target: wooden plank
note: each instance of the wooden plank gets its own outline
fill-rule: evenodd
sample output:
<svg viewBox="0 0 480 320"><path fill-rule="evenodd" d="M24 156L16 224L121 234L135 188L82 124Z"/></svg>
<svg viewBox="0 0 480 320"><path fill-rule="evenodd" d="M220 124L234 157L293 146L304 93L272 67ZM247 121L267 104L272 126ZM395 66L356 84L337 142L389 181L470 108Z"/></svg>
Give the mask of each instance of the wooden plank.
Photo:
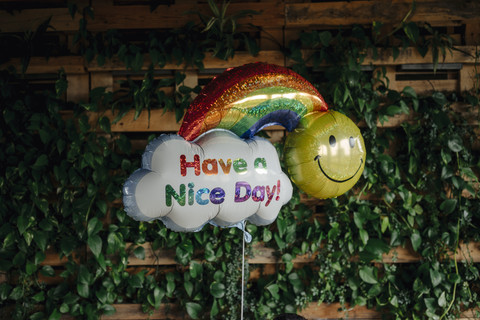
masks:
<svg viewBox="0 0 480 320"><path fill-rule="evenodd" d="M474 22L470 23L467 23L465 27L465 44L468 45L479 45L480 43L480 22Z"/></svg>
<svg viewBox="0 0 480 320"><path fill-rule="evenodd" d="M428 22L433 25L440 25L445 26L452 25L456 26L461 24L462 21L476 21L480 20L480 3L475 1L461 0L454 2L447 0L422 0L416 1L416 9L413 13L409 14L413 2L409 0L395 0L393 1L350 1L328 2L306 3L292 3L286 4L285 11L286 27L294 27L303 26L308 27L321 25L338 26L343 26L357 24L371 25L373 19L378 22L398 24L407 16L409 21L418 22Z"/></svg>
<svg viewBox="0 0 480 320"><path fill-rule="evenodd" d="M243 65L249 63L262 62L266 62L280 65L284 65L284 56L281 51L268 50L261 51L255 56L250 55L248 52L236 52L234 58L225 60L214 57L211 53L207 54L203 62L205 69L225 69ZM94 61L90 62L86 67L89 72L108 71L122 71L126 70L124 63L117 58L107 60L101 67ZM165 70L179 70L183 71L187 66L183 64L178 65L174 62L168 63L161 69ZM143 66L141 70L147 70L151 63L151 59L146 53ZM157 67L154 69L160 69Z"/></svg>
<svg viewBox="0 0 480 320"><path fill-rule="evenodd" d="M39 264L42 265L48 265L54 267L63 266L68 262L68 258L64 256L60 258L60 256L54 249L54 248L49 247L45 252L46 258ZM77 262L79 263L81 259L85 257L85 249L79 249L79 250L73 253L73 261Z"/></svg>
<svg viewBox="0 0 480 320"><path fill-rule="evenodd" d="M66 92L67 96L67 101L71 101L76 103L83 102L89 102L89 94L90 90L89 83L89 74L67 74L68 87Z"/></svg>
<svg viewBox="0 0 480 320"><path fill-rule="evenodd" d="M282 47L284 47L284 32L283 28L278 27L274 28L267 28L262 29L260 37L260 41L259 45L261 50L281 50Z"/></svg>
<svg viewBox="0 0 480 320"><path fill-rule="evenodd" d="M90 88L92 89L100 87L105 87L107 92L113 92L114 84L112 72L92 72L90 75Z"/></svg>
<svg viewBox="0 0 480 320"><path fill-rule="evenodd" d="M479 87L479 83L480 79L478 74L480 71L478 66L471 64L467 65L464 65L460 71L459 88L460 92L470 91L474 91L478 89Z"/></svg>
<svg viewBox="0 0 480 320"><path fill-rule="evenodd" d="M349 304L342 305L341 303L319 303L312 302L305 308L297 313L307 319L339 319L343 318L354 319L382 319L382 313L378 311L372 310L364 306L352 306ZM179 307L173 304L162 304L158 310L152 310L152 314L147 314L142 311L141 304L115 304L112 306L116 309L116 313L112 315L102 315L100 319L105 320L109 319L124 320L132 320L149 319L154 320L177 319L185 319L186 315ZM479 309L470 309L461 313L459 320L474 319L478 318ZM62 320L71 319L69 315L62 315Z"/></svg>
<svg viewBox="0 0 480 320"><path fill-rule="evenodd" d="M175 305L166 304L162 304L159 309L155 310L151 313L143 313L141 304L113 304L114 308L116 309L116 313L112 315L102 315L99 319L105 320L109 319L122 320L133 320L148 319L153 320L176 319L185 319L186 315Z"/></svg>
<svg viewBox="0 0 480 320"><path fill-rule="evenodd" d="M139 259L134 256L133 253L129 255L129 266L164 265L174 265L178 263L175 260L175 254L174 250L158 249L154 251L149 243L141 244L145 251L145 259ZM400 246L392 248L388 253L383 254L381 261L375 261L382 263L412 263L420 261L423 258L408 245L404 247ZM274 264L283 263L280 256L274 248L267 247L261 243L252 244L252 256L247 257L248 264ZM470 261L475 263L480 262L480 243L474 242L469 244L461 242L459 246L456 257L453 253L449 254L452 259L455 257L457 261ZM298 255L291 261L294 263L310 263L316 260L316 252L312 255ZM129 243L127 246L128 250L132 250L136 245ZM357 258L353 258L355 261Z"/></svg>
<svg viewBox="0 0 480 320"><path fill-rule="evenodd" d="M63 68L66 74L80 74L86 72L84 58L80 56L59 56L57 57L52 57L48 58L42 57L31 57L28 67L26 71L27 74L56 74ZM18 73L21 69L21 58L12 58L7 62L1 65L0 64L0 68L5 68L11 65L15 67Z"/></svg>
<svg viewBox="0 0 480 320"><path fill-rule="evenodd" d="M401 91L407 86L411 87L419 94L427 94L435 92L433 91L448 92L454 92L458 91L459 84L458 80L396 80L395 85L390 85L390 89Z"/></svg>
<svg viewBox="0 0 480 320"><path fill-rule="evenodd" d="M52 57L47 60L42 57L32 57L26 73L30 74L57 73L62 67L68 75L70 73L75 74L101 72L122 71L126 70L125 64L116 58L107 61L100 67L95 60L89 63L85 62L84 58L80 56L60 56L58 57ZM216 58L208 53L204 61L204 69L225 69L240 66L249 63L262 62L266 62L283 66L291 66L293 62L289 60L285 65L285 58L282 52L277 50L262 50L255 57L246 52L236 52L234 59L224 60ZM374 57L371 51L362 63L364 65L389 66L407 64L419 64L432 63L432 57L430 51L423 58L414 47L410 47L401 51L395 60L391 49L378 49L378 56ZM455 50L447 53L445 60L441 59L440 63L452 63L475 64L475 56L477 48L474 46L455 46ZM168 63L161 70L184 70L186 66L182 64ZM7 63L1 64L1 69L13 64L20 71L21 65L20 59L12 59ZM148 54L146 53L142 70L147 70L151 62ZM304 55L307 56L312 52L308 50L304 50ZM156 67L157 70L161 68Z"/></svg>
<svg viewBox="0 0 480 320"><path fill-rule="evenodd" d="M109 29L167 29L183 27L188 21L201 22L196 12L209 16L213 16L207 3L199 4L195 3L164 5L159 5L152 12L149 5L112 6L104 1L98 2L92 2L92 7L94 14L94 19L88 18L88 31L105 31ZM77 13L72 20L67 8L40 8L38 9L26 9L12 14L6 11L0 11L0 32L23 32L36 29L42 23L51 17L51 27L48 31L77 31L82 14ZM238 26L250 24L261 26L280 27L284 25L284 5L282 1L273 1L258 3L251 2L245 3L231 3L228 7L227 16L237 13L247 8L262 13L257 15L248 16L237 20Z"/></svg>
<svg viewBox="0 0 480 320"><path fill-rule="evenodd" d="M73 19L69 13L68 8L41 8L39 9L27 9L11 13L4 10L0 10L0 32L6 33L7 32L25 32L35 30L37 29L39 25L51 18L50 23L51 28L46 31L77 31L79 27L79 22L81 18L80 14L75 15Z"/></svg>
<svg viewBox="0 0 480 320"><path fill-rule="evenodd" d="M39 272L37 272L37 278L39 283L43 283L49 285L54 285L62 283L66 281L66 279L60 275L65 270L54 270L54 276L50 277L51 276L46 276Z"/></svg>
<svg viewBox="0 0 480 320"><path fill-rule="evenodd" d="M475 1L461 0L454 2L447 0L428 0L416 1L416 9L414 13L408 15L411 7L411 0L380 1L348 1L305 3L287 3L273 0L266 2L236 2L229 5L227 15L239 12L246 8L262 13L237 20L239 25L251 24L262 27L285 27L340 26L359 24L370 25L374 16L376 21L397 24L407 15L410 21L419 22L426 21L433 25L450 26L458 26L465 22L474 23L480 21L480 4ZM88 27L90 31L104 31L110 29L148 29L177 28L192 20L199 22L198 17L194 14L184 14L188 12L197 12L212 16L207 4L187 3L182 3L170 5L160 5L151 11L149 5L112 6L103 1L91 3L96 18L88 20ZM72 20L67 8L42 8L38 9L26 9L12 14L6 11L0 11L0 32L23 32L35 29L40 24L52 16L50 31L77 31L81 14L76 14Z"/></svg>
<svg viewBox="0 0 480 320"><path fill-rule="evenodd" d="M139 247L143 247L145 251L145 259L138 259L133 253L133 252L129 254L128 261L128 266L158 265L174 265L178 263L175 260L175 250L167 249L161 249L153 250L151 243L145 243L140 245L136 245L131 243L126 243L126 251L133 251L134 248Z"/></svg>
<svg viewBox="0 0 480 320"><path fill-rule="evenodd" d="M325 303L317 304L319 303L310 303L307 307L299 312L299 314L308 319L314 319L318 318L325 319L338 319L342 318L355 319L381 319L381 313L375 310L371 310L364 306L356 306L352 307L348 304L343 306L339 303L333 303L329 304Z"/></svg>
<svg viewBox="0 0 480 320"><path fill-rule="evenodd" d="M352 307L348 304L343 305L340 303L322 303L320 304L312 302L304 309L297 313L308 319L317 319L319 318L323 320L334 319L383 319L381 312L370 309L364 306L356 306ZM478 319L479 315L479 308L474 308L462 312L458 320Z"/></svg>
<svg viewBox="0 0 480 320"><path fill-rule="evenodd" d="M388 65L417 64L432 63L433 59L431 50L427 52L425 56L421 56L415 47L409 47L403 50L400 50L398 57L394 56L392 49L387 49L377 48L377 56L374 56L372 51L368 52L367 56L362 64L367 65L372 64L376 66ZM439 63L468 63L472 64L476 63L475 59L477 47L473 46L454 46L454 50L450 52L448 50L444 60L442 56L439 56Z"/></svg>
<svg viewBox="0 0 480 320"><path fill-rule="evenodd" d="M150 111L150 117L147 110L143 110L137 119L134 121L135 110L130 111L120 120L116 123L112 122L118 115L110 110L103 112L88 112L89 122L93 128L98 127L98 119L103 116L107 117L111 120L111 131L114 132L178 132L181 122L176 122L175 113L171 111L165 111L162 109L155 109Z"/></svg>
<svg viewBox="0 0 480 320"><path fill-rule="evenodd" d="M96 31L111 29L145 29L176 28L184 26L187 22L192 21L199 22L197 14L185 14L191 12L199 12L204 15L213 16L207 4L202 4L190 3L188 4L160 5L151 13L149 6L143 5L117 6L99 6L93 5L95 16L95 20L89 20L89 30ZM284 11L282 2L256 3L248 2L250 3L230 3L227 10L226 16L228 16L246 9L257 11L262 14L241 18L237 20L238 25L247 24L252 24L258 26L284 26Z"/></svg>
<svg viewBox="0 0 480 320"><path fill-rule="evenodd" d="M454 112L460 114L466 121L469 125L473 126L477 126L479 122L480 111L478 106L474 107L468 104L459 102L455 102L450 105L450 109ZM409 114L401 114L389 117L387 121L383 123L377 122L377 126L385 128L398 127L405 122L412 122L415 116L413 111ZM366 127L366 122L362 121L358 123L358 127Z"/></svg>
<svg viewBox="0 0 480 320"><path fill-rule="evenodd" d="M108 110L101 112L87 112L87 116L89 117L89 122L93 130L100 130L98 126L98 120L104 116L110 119L111 123L111 131L115 133L120 132L178 132L182 122L182 118L179 122L176 122L175 113L172 111L165 111L162 109L152 109L150 112L150 118L149 120L148 110L143 110L142 112L136 120L134 120L135 110L128 111L125 116L117 122L113 124L113 120L117 117L117 113L112 113L112 111ZM264 130L272 134L272 139L280 140L284 134L284 127L277 125L265 128ZM63 118L67 119L73 116L73 113L69 112L63 112Z"/></svg>

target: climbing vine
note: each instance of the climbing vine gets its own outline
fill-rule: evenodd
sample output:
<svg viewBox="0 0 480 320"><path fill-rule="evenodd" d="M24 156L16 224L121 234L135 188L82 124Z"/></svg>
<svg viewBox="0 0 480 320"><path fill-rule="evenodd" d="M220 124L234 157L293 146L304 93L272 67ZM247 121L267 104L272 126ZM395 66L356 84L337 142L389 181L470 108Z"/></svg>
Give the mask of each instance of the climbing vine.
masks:
<svg viewBox="0 0 480 320"><path fill-rule="evenodd" d="M192 318L239 319L242 235L239 230L209 226L196 233L178 233L168 230L159 222L135 222L125 214L120 200L122 183L139 165L141 151L133 147L130 135L112 133L110 120L102 115L97 123L90 122L85 112L115 110L118 120L128 111L135 110L135 117L154 108L176 110L178 120L200 87L190 88L184 84L185 75L180 71L164 81L155 79L154 72L170 62L203 69L203 61L209 52L220 59L232 58L241 49L256 55L258 49L253 32L240 32L236 19L257 12L245 11L233 16L226 16L226 3L219 7L209 0L212 16L200 15L201 24L189 23L182 28L151 32L142 40L132 40L126 32L116 30L94 33L88 30L88 21L95 18L93 9L70 6L71 15L83 14L74 41L86 61L102 65L115 58L124 63L126 69L138 72L148 63L141 82L126 79L118 92L108 92L103 88L92 88L89 101L73 105L62 98L68 86L64 71L60 70L54 87L41 91L34 90L23 75L29 60L25 58L22 70L7 68L0 71L0 98L2 109L0 120L0 219L0 270L9 276L0 285L1 308L17 319L58 319L65 314L89 319L115 313L114 303L138 303L147 314L162 306L178 307ZM469 256L458 262L451 253L473 241L479 241L480 207L478 196L479 156L475 128L451 106L459 101L478 108L478 89L461 95L436 91L420 97L411 86L398 91L389 87L389 80L382 69L365 70L362 65L368 54L382 48L390 48L395 56L408 47L414 46L424 55L431 49L436 69L442 55L454 50L451 39L428 25L404 22L388 34L392 43L360 26L332 31L306 31L282 49L293 68L317 86L332 108L348 115L360 123L368 154L364 173L356 188L340 198L320 202L318 211L301 200L304 196L297 190L271 226L246 225L254 240L276 249L280 261L273 274L253 265L247 265L246 272L264 272L260 278L246 282L245 310L247 318L268 319L285 312L296 312L312 302L340 302L345 310L357 304L379 310L390 319L454 319L467 309L478 307L480 275L478 267ZM144 260L146 253L143 244L175 252L176 265L131 270L128 266L128 255ZM414 263L384 263L382 257L398 247L410 247L422 258ZM45 260L52 250L65 260L63 269ZM395 127L384 126L393 116L408 115L408 120ZM315 256L314 263L298 266L293 259L300 255ZM75 115L67 119L59 111L72 109ZM160 88L176 87L173 95L166 95ZM40 38L48 25L43 25L35 35ZM372 22L372 31L379 30L383 26ZM44 278L59 279L45 284Z"/></svg>

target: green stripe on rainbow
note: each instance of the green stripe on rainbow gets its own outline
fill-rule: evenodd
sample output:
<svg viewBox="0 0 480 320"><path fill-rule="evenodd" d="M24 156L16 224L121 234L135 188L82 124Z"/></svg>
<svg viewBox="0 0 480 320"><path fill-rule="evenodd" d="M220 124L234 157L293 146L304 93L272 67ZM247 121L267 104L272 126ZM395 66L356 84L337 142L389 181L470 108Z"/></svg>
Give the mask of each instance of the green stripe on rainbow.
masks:
<svg viewBox="0 0 480 320"><path fill-rule="evenodd" d="M315 97L292 88L284 87L270 87L257 90L249 94L244 98L233 103L227 114L223 117L217 127L227 129L233 132L240 137L258 121L263 118L276 111L283 110L289 110L295 113L297 118L301 118L306 114L314 110L316 100L311 98Z"/></svg>

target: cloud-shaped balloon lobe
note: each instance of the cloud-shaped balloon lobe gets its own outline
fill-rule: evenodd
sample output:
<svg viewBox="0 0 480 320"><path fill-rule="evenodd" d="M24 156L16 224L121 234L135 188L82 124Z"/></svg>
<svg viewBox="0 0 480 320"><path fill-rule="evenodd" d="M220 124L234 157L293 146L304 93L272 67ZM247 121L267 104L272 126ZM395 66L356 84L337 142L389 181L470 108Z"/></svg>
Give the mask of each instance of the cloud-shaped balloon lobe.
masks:
<svg viewBox="0 0 480 320"><path fill-rule="evenodd" d="M290 200L292 193L292 185L286 174L282 171L275 147L267 140L259 137L243 140L228 130L213 129L200 136L191 143L178 135L162 135L148 144L142 158L142 168L136 170L126 181L123 188L123 201L126 212L133 218L140 221L159 219L172 231L198 231L208 222L225 228L246 220L257 225L267 225L275 220L281 207Z"/></svg>

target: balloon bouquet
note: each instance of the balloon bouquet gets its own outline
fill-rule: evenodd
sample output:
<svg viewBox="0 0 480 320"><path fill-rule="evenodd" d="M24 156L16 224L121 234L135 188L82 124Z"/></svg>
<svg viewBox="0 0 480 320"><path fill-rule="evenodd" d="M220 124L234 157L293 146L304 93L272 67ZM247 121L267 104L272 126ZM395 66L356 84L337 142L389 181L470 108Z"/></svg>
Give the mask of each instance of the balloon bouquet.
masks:
<svg viewBox="0 0 480 320"><path fill-rule="evenodd" d="M362 174L365 163L365 147L360 131L354 123L343 114L329 109L323 98L312 84L290 69L265 63L253 63L227 70L207 84L192 103L185 116L178 135L162 135L147 146L142 158L142 167L133 173L124 184L123 199L126 212L134 219L144 221L159 219L171 230L188 232L201 230L206 223L222 227L237 226L245 232L245 221L258 225L268 225L275 220L281 207L290 200L292 193L291 181L307 194L317 198L329 198L341 195L352 187ZM288 132L284 146L284 154L288 175L282 171L276 150L268 140L254 136L257 132L270 125L282 125Z"/></svg>

